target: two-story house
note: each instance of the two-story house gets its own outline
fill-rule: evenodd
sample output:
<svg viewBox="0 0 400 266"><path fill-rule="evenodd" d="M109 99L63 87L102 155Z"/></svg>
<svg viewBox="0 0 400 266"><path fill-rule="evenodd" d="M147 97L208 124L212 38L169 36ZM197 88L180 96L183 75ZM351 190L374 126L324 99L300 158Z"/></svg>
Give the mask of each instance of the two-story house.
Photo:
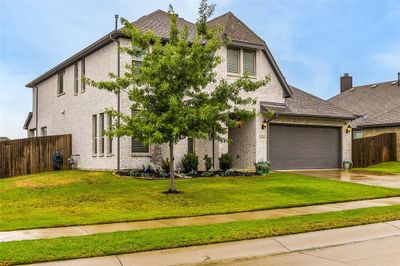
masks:
<svg viewBox="0 0 400 266"><path fill-rule="evenodd" d="M182 156L188 152L195 152L201 159L206 154L214 158L214 167L218 168L218 157L224 153L230 153L234 159L234 167L238 169L252 169L254 162L270 160L274 169L337 168L341 167L342 161L351 159L351 133L348 129L350 121L355 118L352 113L298 89L288 85L265 42L233 14L229 12L210 21L209 26L220 25L224 26L224 32L231 40L229 46L221 48L218 53L224 60L216 69L219 78L233 81L245 72L255 79L261 79L267 75L271 75L271 82L250 95L258 100L254 107L258 113L265 109L273 109L277 115L272 119L266 120L259 114L255 120L243 122L240 128L229 128L227 136L233 142L219 142L215 140L183 139L175 146L175 157L178 168ZM131 57L118 51L120 46L129 46L131 42L116 29L84 49L25 85L33 90L33 108L26 121L25 126L29 136L72 134L72 149L79 169L110 169L141 168L144 163L151 163L158 167L162 158L168 157L168 145L153 145L147 146L129 137L107 139L102 132L109 127L112 121L104 112L105 107L112 107L123 112L130 113L130 102L125 94L118 95L87 86L81 82L80 77L84 75L98 81L108 79L108 73L123 73L126 63L141 59ZM166 12L158 10L137 20L132 23L142 31L150 30L167 41L169 34L169 18ZM195 31L194 24L182 18L178 18L178 27L188 26L190 31Z"/></svg>

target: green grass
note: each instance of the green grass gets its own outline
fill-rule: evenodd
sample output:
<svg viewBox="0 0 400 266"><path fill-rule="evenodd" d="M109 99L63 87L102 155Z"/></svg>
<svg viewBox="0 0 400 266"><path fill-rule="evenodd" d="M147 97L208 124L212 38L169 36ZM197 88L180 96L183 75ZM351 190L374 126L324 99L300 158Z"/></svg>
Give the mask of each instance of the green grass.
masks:
<svg viewBox="0 0 400 266"><path fill-rule="evenodd" d="M400 161L392 161L390 162L385 162L367 167L365 168L354 168L354 170L361 170L378 172L387 173L400 174Z"/></svg>
<svg viewBox="0 0 400 266"><path fill-rule="evenodd" d="M74 171L52 172L0 180L0 231L34 228L63 226L81 224L90 224L125 221L142 220L235 212L310 205L334 202L394 196L400 195L400 190L348 183L286 173L278 173L267 176L182 179L176 181L177 188L185 193L174 195L161 193L168 189L169 180L140 180L124 177L117 177L108 172Z"/></svg>
<svg viewBox="0 0 400 266"><path fill-rule="evenodd" d="M281 218L250 221L243 221L200 226L192 226L178 227L109 233L85 236L9 242L0 243L0 264L17 264L69 259L146 251L223 242L266 237L335 228L379 222L400 219L400 205L376 207L362 209L296 216Z"/></svg>

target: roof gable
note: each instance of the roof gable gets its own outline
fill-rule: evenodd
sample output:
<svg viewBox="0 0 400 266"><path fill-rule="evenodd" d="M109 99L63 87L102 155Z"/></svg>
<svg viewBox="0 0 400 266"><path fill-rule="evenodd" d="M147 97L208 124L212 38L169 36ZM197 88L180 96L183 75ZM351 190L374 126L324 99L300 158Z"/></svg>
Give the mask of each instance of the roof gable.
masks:
<svg viewBox="0 0 400 266"><path fill-rule="evenodd" d="M231 12L228 12L224 14L209 21L208 24L211 27L219 25L223 25L223 34L226 34L231 40L236 41L253 44L263 46L265 46L265 42L255 33L244 23Z"/></svg>
<svg viewBox="0 0 400 266"><path fill-rule="evenodd" d="M222 25L224 28L224 33L234 42L238 42L242 45L255 45L257 48L262 49L267 58L268 61L283 89L286 97L290 97L292 94L291 90L270 51L265 42L244 23L232 13L229 12L209 21L208 24L211 27L217 25ZM122 37L121 32L116 30L106 35L97 41L40 76L26 85L26 87L33 87L64 68L69 66L111 42L110 35L115 38ZM147 31L153 31L155 35L167 40L169 36L170 21L168 12L157 10L149 14L141 17L132 23L135 27L144 32ZM196 29L195 24L179 17L178 20L178 28L182 30L184 26L187 26L189 33L189 39L194 38Z"/></svg>

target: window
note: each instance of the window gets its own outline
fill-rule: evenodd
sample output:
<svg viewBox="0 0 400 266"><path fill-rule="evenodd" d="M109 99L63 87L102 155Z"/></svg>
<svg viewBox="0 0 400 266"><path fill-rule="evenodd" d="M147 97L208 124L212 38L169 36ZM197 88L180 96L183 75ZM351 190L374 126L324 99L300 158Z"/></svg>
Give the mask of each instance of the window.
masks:
<svg viewBox="0 0 400 266"><path fill-rule="evenodd" d="M78 63L75 63L74 66L74 94L77 95L78 93L79 80L78 79Z"/></svg>
<svg viewBox="0 0 400 266"><path fill-rule="evenodd" d="M361 131L353 131L353 139L358 139L363 138L363 132Z"/></svg>
<svg viewBox="0 0 400 266"><path fill-rule="evenodd" d="M64 93L64 76L65 72L63 71L58 74L58 91L57 89L58 95L60 95Z"/></svg>
<svg viewBox="0 0 400 266"><path fill-rule="evenodd" d="M97 155L97 137L98 139L97 132L97 115L93 115L92 118L92 151L93 155Z"/></svg>
<svg viewBox="0 0 400 266"><path fill-rule="evenodd" d="M100 155L102 156L104 154L105 144L105 135L104 118L104 113L100 113L99 116L99 123L100 141Z"/></svg>
<svg viewBox="0 0 400 266"><path fill-rule="evenodd" d="M243 73L251 76L255 76L255 69L256 54L254 50L243 50Z"/></svg>
<svg viewBox="0 0 400 266"><path fill-rule="evenodd" d="M188 138L188 153L194 153L194 139L192 138Z"/></svg>
<svg viewBox="0 0 400 266"><path fill-rule="evenodd" d="M113 150L112 152L112 143L113 145L112 139L113 141L112 137L108 137L107 152L108 155L112 154ZM112 118L111 114L108 114L107 116L107 120L108 130L112 130Z"/></svg>
<svg viewBox="0 0 400 266"><path fill-rule="evenodd" d="M227 51L227 71L228 73L241 74L239 73L240 63L240 50L236 48L228 48Z"/></svg>
<svg viewBox="0 0 400 266"><path fill-rule="evenodd" d="M131 148L132 153L149 153L149 146L142 143L143 142L138 141L133 138L132 139L132 150ZM134 114L133 110L132 112L132 116Z"/></svg>
<svg viewBox="0 0 400 266"><path fill-rule="evenodd" d="M142 64L142 63L144 56L140 57L132 56L131 67L132 65L132 72L133 70L136 75L138 73L138 69Z"/></svg>
<svg viewBox="0 0 400 266"><path fill-rule="evenodd" d="M47 127L42 127L41 130L41 136L47 136Z"/></svg>
<svg viewBox="0 0 400 266"><path fill-rule="evenodd" d="M82 59L81 62L81 92L84 92L85 90L85 83L82 79L85 75L85 59Z"/></svg>

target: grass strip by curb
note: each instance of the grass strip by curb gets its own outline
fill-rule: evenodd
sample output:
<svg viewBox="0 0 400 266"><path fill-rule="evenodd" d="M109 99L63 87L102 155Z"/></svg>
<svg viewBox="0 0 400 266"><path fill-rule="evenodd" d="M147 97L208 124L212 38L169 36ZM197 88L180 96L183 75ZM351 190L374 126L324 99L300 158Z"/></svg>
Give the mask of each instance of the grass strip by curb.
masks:
<svg viewBox="0 0 400 266"><path fill-rule="evenodd" d="M326 213L294 216L281 218L246 221L242 221L211 225L178 227L109 233L86 236L8 242L0 243L0 265L9 265L50 261L128 253L207 244L267 237L336 228L381 222L400 219L400 205L375 207Z"/></svg>

